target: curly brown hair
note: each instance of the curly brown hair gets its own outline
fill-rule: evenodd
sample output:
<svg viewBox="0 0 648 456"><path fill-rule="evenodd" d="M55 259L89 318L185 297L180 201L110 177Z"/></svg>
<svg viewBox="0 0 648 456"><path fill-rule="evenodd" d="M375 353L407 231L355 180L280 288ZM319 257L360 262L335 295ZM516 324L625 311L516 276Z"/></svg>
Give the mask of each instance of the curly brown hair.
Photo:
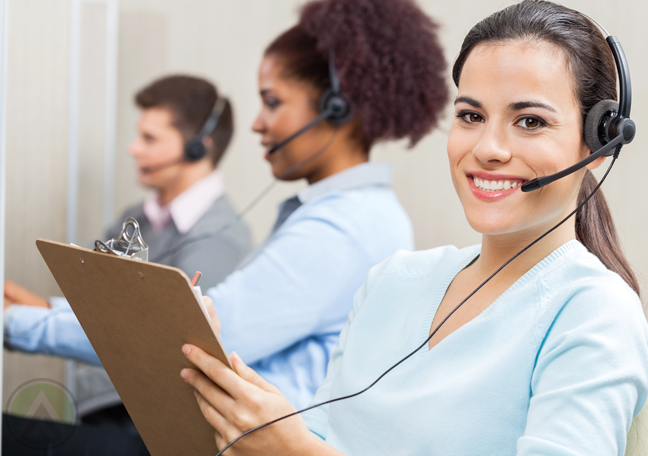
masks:
<svg viewBox="0 0 648 456"><path fill-rule="evenodd" d="M408 138L411 147L436 126L448 99L448 89L445 76L446 62L437 34L438 25L411 0L313 0L302 7L298 24L277 37L266 49L265 55L277 55L284 66L282 75L311 83L322 92L329 87L328 54L333 51L342 92L354 104L360 130L358 135L367 152L376 141Z"/></svg>

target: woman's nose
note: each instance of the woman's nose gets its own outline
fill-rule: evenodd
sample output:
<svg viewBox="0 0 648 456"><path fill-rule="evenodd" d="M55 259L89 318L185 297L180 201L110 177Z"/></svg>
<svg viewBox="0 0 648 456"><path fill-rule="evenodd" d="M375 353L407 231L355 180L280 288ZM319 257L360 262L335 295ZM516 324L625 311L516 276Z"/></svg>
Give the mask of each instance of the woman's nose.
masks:
<svg viewBox="0 0 648 456"><path fill-rule="evenodd" d="M263 121L262 117L262 113L259 113L252 125L252 130L255 132L259 133L263 133L265 130L265 124Z"/></svg>
<svg viewBox="0 0 648 456"><path fill-rule="evenodd" d="M509 144L504 129L491 124L484 127L483 133L478 142L473 149L473 155L484 165L500 163L504 163L510 160L511 156Z"/></svg>

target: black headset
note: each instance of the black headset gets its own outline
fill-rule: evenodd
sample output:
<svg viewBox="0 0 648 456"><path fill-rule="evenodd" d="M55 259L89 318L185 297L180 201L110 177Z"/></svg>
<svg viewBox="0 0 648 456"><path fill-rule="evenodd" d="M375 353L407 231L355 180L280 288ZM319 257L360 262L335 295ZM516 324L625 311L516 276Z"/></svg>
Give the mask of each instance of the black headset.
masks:
<svg viewBox="0 0 648 456"><path fill-rule="evenodd" d="M227 103L226 98L218 97L210 114L200 131L194 138L185 143L184 150L184 160L192 162L200 160L205 157L207 150L203 142L205 138L213 133L223 113Z"/></svg>
<svg viewBox="0 0 648 456"><path fill-rule="evenodd" d="M586 143L592 153L589 157L566 169L554 174L533 179L523 184L520 189L524 192L530 192L575 172L602 156L610 156L620 151L622 145L629 144L634 139L636 132L636 125L630 118L632 92L629 68L625 54L618 38L610 35L602 26L588 16L584 15L602 30L606 34L606 39L614 58L619 80L619 103L613 100L602 100L597 103L588 111L584 123L583 135Z"/></svg>
<svg viewBox="0 0 648 456"><path fill-rule="evenodd" d="M354 108L351 102L341 93L340 84L335 65L333 49L331 50L328 59L330 84L330 88L324 91L320 98L318 105L320 112L317 117L287 138L272 146L267 152L271 154L311 128L325 120L337 126L347 123L355 116Z"/></svg>

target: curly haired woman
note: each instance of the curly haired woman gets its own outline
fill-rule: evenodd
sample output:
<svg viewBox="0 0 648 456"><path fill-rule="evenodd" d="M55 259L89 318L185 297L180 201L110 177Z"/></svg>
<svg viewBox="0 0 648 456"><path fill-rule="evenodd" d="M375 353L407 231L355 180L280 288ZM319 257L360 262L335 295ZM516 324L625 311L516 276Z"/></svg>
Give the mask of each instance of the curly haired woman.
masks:
<svg viewBox="0 0 648 456"><path fill-rule="evenodd" d="M252 129L259 134L274 175L283 180L305 179L310 185L280 205L280 213L271 235L243 266L206 294L212 298L222 323L222 341L267 380L276 385L295 407L305 407L325 378L326 367L350 311L353 294L362 283L369 268L401 249L412 250L413 239L410 221L391 188L391 165L384 163L368 163L371 148L379 141L406 138L414 144L435 127L449 96L444 74L446 65L436 34L436 25L413 2L398 0L326 0L305 4L298 24L278 36L267 48L259 68L259 90L263 105ZM321 113L321 96L331 88L330 67L335 67L342 95L353 107L349 120L341 125L327 121L321 122L291 140L284 142Z"/></svg>

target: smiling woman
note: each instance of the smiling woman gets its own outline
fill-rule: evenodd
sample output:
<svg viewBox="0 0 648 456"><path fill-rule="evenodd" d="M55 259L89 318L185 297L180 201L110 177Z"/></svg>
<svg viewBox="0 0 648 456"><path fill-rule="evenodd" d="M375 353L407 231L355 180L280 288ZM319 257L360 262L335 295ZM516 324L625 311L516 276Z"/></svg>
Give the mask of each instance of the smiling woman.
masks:
<svg viewBox="0 0 648 456"><path fill-rule="evenodd" d="M372 269L354 300L354 306L328 368L326 379L306 412L246 436L231 447L232 454L371 455L387 454L490 455L624 455L628 428L648 397L648 329L631 270L616 266L625 260L611 249L601 256L582 233L606 230L599 237L615 237L611 221L583 228L584 216L561 223L588 195L592 169L603 164L599 158L583 169L533 193L522 193L520 184L566 168L591 154L583 138L583 113L600 100L615 98L614 62L604 38L592 22L576 11L545 1L526 0L487 17L469 32L453 72L459 90L447 148L453 182L470 225L482 234L482 245L461 249L450 246L414 253L399 252ZM238 376L194 346L184 346L184 352L203 372L186 369L181 375L196 388L201 411L216 430L216 441L221 447L245 431L286 414L290 409L278 391L262 380L236 356L231 357ZM537 238L538 242L494 276L499 267ZM596 79L596 87L587 84L604 67L612 73ZM595 205L598 211L605 205L599 200ZM335 400L352 394L352 400ZM616 254L616 263L607 263Z"/></svg>

